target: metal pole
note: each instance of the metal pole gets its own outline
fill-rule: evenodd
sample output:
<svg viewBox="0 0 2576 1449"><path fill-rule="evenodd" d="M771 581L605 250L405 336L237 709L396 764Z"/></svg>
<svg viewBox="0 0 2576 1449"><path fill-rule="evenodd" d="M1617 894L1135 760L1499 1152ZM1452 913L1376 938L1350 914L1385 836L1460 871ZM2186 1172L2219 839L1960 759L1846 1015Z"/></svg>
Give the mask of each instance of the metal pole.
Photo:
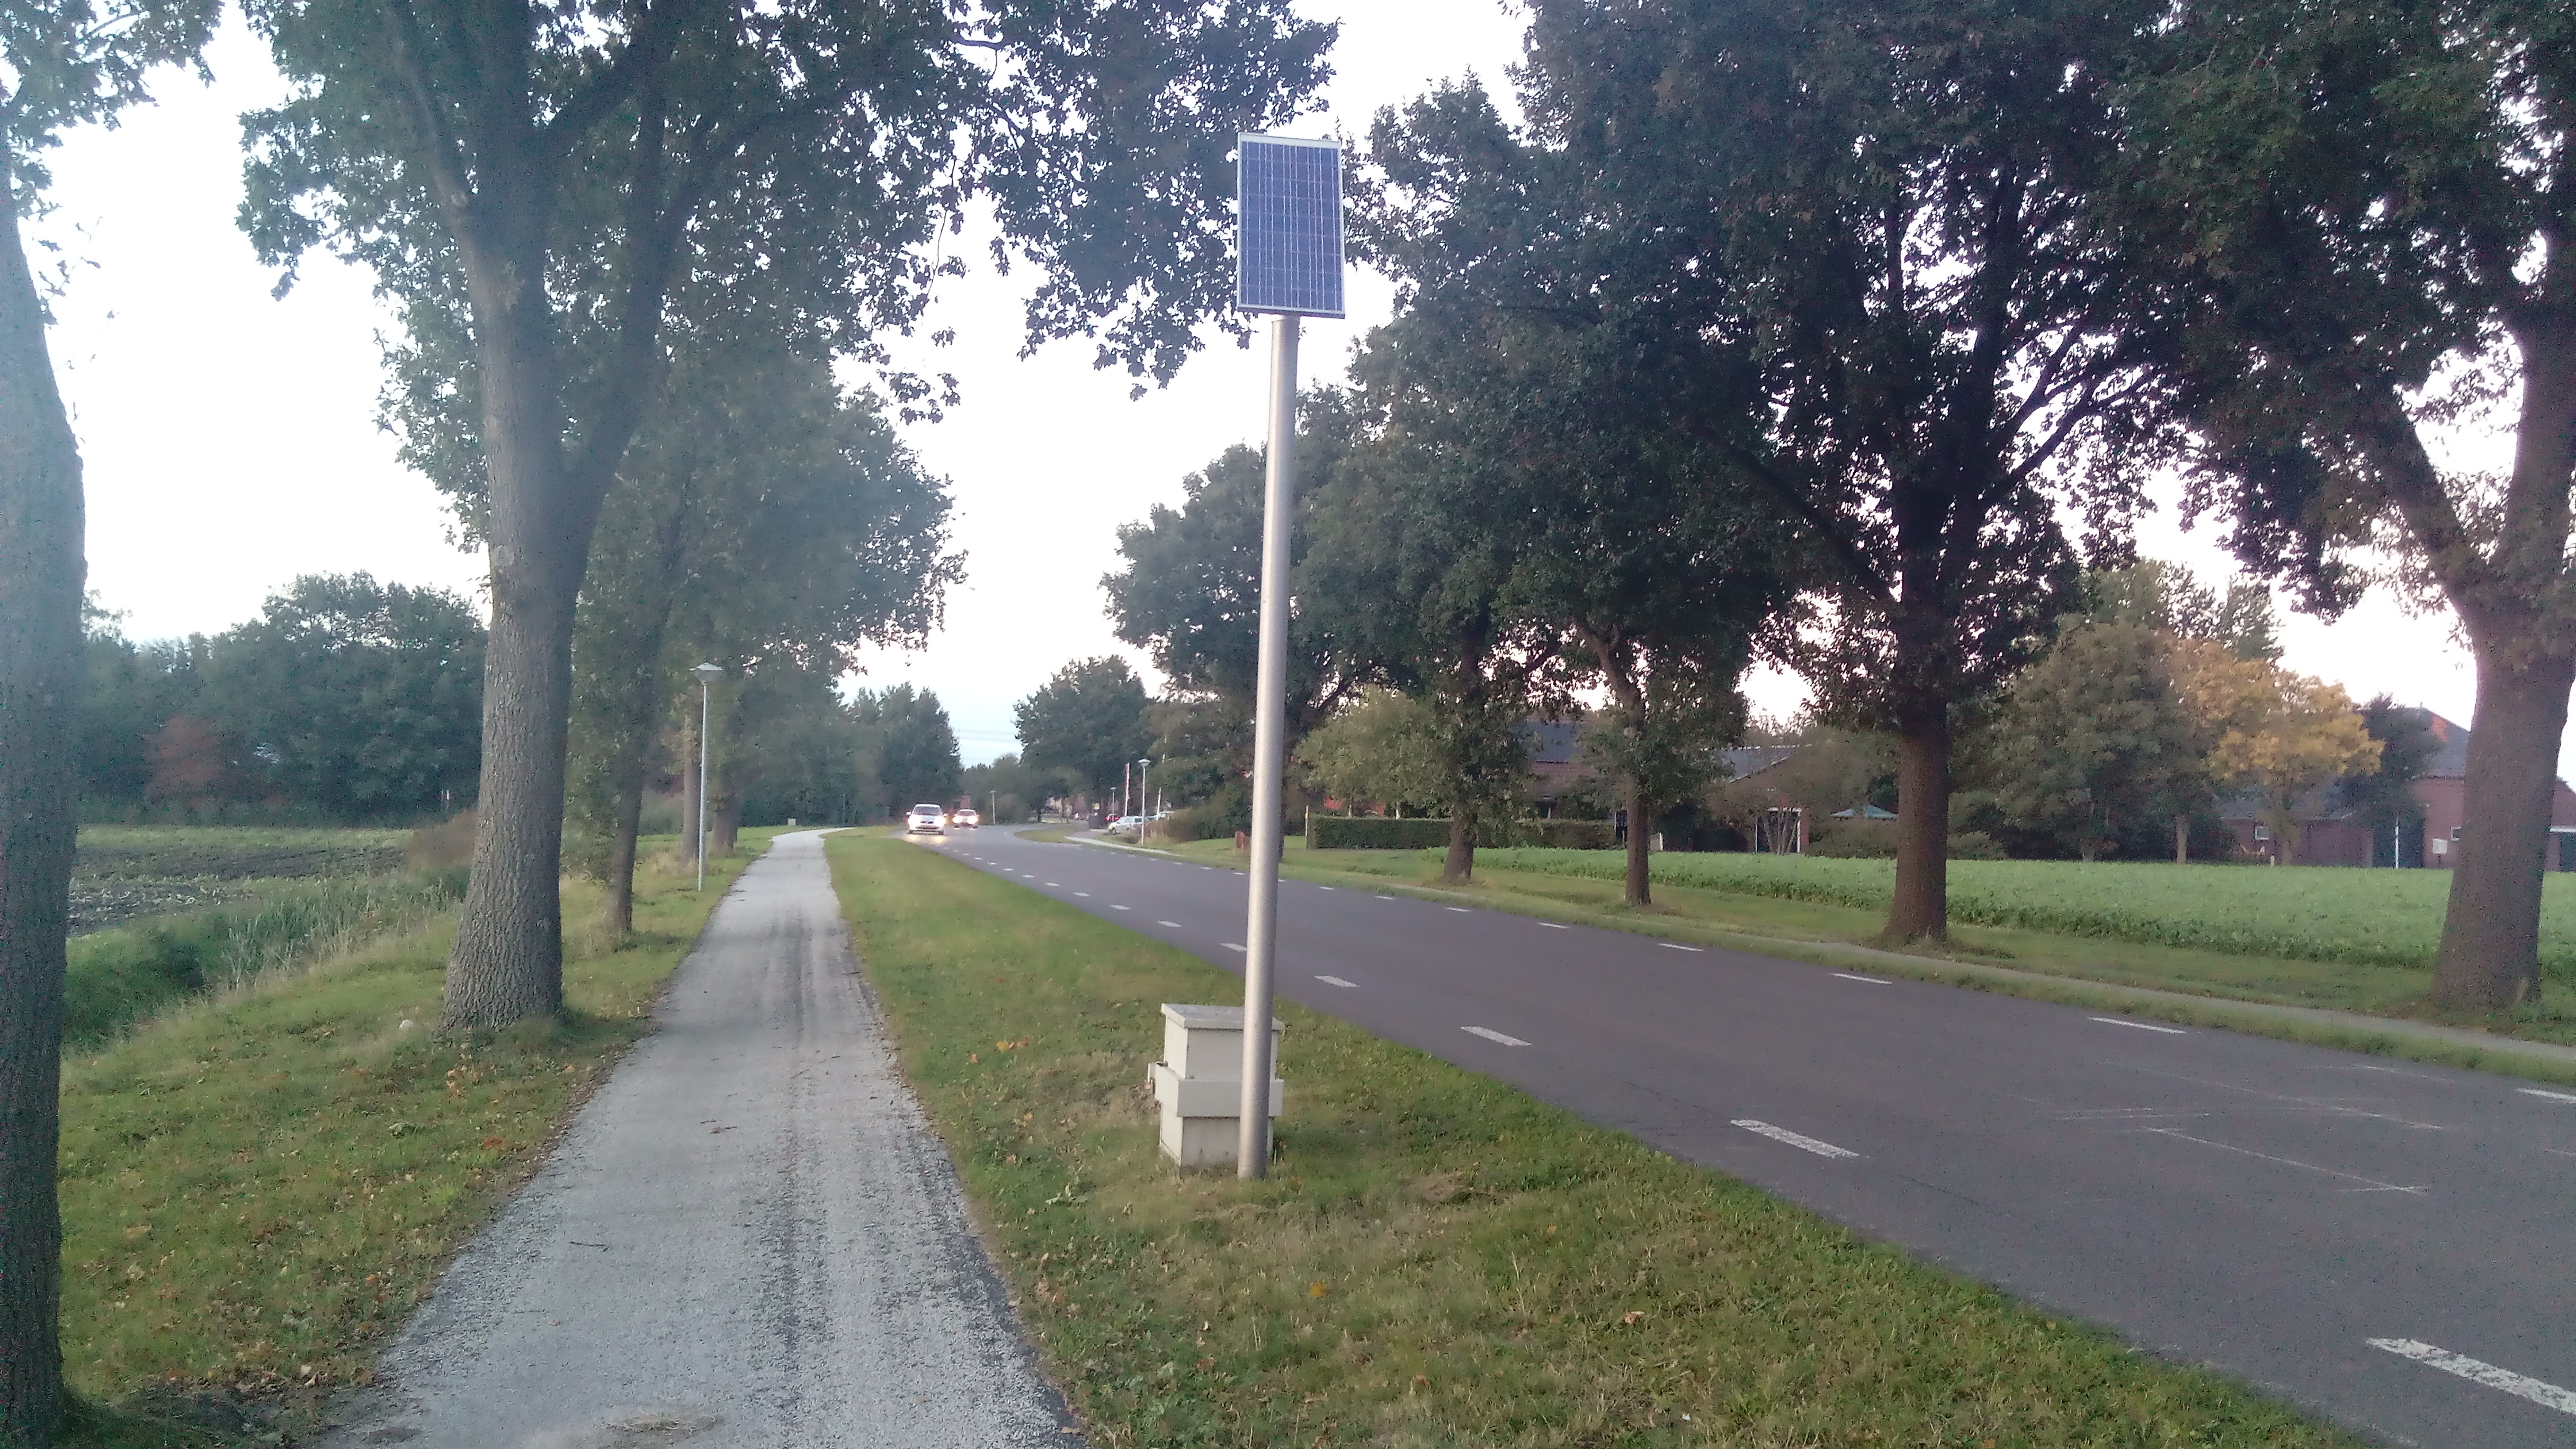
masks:
<svg viewBox="0 0 2576 1449"><path fill-rule="evenodd" d="M701 755L698 776L696 835L696 891L703 892L705 870L708 766L709 756L708 726L711 715L710 704L711 684L702 677Z"/></svg>
<svg viewBox="0 0 2576 1449"><path fill-rule="evenodd" d="M1285 314L1274 321L1270 423L1263 547L1245 978L1245 1011L1238 1147L1238 1177L1250 1179L1266 1175L1269 1151L1269 1084L1273 1074L1272 1010L1278 876L1282 849L1285 685L1290 607L1297 411L1297 360L1300 318Z"/></svg>

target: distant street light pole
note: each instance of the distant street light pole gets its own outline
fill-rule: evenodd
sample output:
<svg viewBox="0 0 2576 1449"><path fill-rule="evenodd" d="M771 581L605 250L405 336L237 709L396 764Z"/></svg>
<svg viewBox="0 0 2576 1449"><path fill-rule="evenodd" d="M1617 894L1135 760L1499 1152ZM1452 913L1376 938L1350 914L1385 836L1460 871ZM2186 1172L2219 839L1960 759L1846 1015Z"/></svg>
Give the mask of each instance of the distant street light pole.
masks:
<svg viewBox="0 0 2576 1449"><path fill-rule="evenodd" d="M1148 782L1150 773L1150 758L1140 758L1137 762L1138 769L1137 784L1137 815L1150 815Z"/></svg>
<svg viewBox="0 0 2576 1449"><path fill-rule="evenodd" d="M696 818L695 826L696 890L702 892L705 884L709 763L709 727L711 719L711 689L713 681L724 676L724 669L711 663L702 663L691 671L701 684L702 708Z"/></svg>

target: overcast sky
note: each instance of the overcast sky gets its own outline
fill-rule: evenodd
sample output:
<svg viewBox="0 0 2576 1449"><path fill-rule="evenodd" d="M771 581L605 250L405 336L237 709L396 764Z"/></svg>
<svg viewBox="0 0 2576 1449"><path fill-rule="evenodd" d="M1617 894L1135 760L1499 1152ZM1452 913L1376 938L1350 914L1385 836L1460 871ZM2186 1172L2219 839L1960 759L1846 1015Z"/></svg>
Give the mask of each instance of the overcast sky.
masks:
<svg viewBox="0 0 2576 1449"><path fill-rule="evenodd" d="M90 586L136 638L216 631L256 614L263 599L300 573L370 571L381 579L476 591L482 560L455 548L440 496L395 461L394 439L376 424L377 334L392 326L363 273L317 257L282 301L234 222L240 198L239 113L275 102L282 88L261 47L235 25L210 52L214 84L165 78L160 104L134 111L119 130L75 134L55 158L54 212L31 231L61 249L35 259L67 268L51 342L86 460ZM970 764L1016 748L1009 707L1069 659L1127 650L1111 636L1096 581L1115 564L1115 527L1181 495L1181 480L1230 445L1261 437L1266 354L1217 337L1171 387L1131 403L1124 374L1094 372L1079 341L1019 360L1021 283L983 273L946 283L925 330L954 326L957 344L919 359L959 375L965 405L908 436L933 471L950 479L969 579L948 601L946 629L923 653L872 658L865 683L916 682L946 703ZM1326 112L1293 128L1301 134L1362 133L1375 110L1472 71L1498 90L1518 53L1520 20L1493 0L1423 0L1350 6L1307 0L1301 12L1344 22ZM2290 615L2286 664L2344 684L2358 700L2384 691L2468 723L2474 678L2447 616L2417 617L2376 596L2334 625ZM1351 342L1386 314L1388 289L1378 277L1354 272L1349 321L1306 324L1305 381L1339 377ZM2227 569L2209 528L2184 536L2168 512L2148 521L2141 548L2221 580ZM1752 685L1758 707L1786 713L1802 698L1795 681L1767 675Z"/></svg>

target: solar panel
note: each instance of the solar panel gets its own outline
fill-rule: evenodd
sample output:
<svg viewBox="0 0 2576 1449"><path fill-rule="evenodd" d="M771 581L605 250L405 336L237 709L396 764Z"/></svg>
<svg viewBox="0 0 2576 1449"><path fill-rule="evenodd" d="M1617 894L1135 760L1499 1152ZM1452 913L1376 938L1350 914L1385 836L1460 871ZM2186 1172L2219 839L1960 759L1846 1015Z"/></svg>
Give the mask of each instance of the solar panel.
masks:
<svg viewBox="0 0 2576 1449"><path fill-rule="evenodd" d="M1337 142L1262 135L1238 135L1238 310L1343 317L1343 243L1340 150Z"/></svg>

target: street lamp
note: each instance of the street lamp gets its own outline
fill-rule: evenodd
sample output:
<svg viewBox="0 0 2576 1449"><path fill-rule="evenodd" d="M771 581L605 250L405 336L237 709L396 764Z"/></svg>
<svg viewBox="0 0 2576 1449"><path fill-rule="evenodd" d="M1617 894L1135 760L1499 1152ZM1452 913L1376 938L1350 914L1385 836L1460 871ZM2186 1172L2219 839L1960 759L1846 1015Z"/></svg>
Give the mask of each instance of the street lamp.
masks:
<svg viewBox="0 0 2576 1449"><path fill-rule="evenodd" d="M701 752L698 775L697 814L695 825L695 852L697 864L696 891L703 892L707 833L707 798L709 754L709 726L711 718L711 689L713 681L724 676L725 670L711 663L702 663L691 671L701 684L702 710L700 738Z"/></svg>
<svg viewBox="0 0 2576 1449"><path fill-rule="evenodd" d="M1140 758L1138 762L1137 793L1137 814L1150 817L1151 811L1149 803L1151 797L1148 787L1148 780L1150 768L1150 758ZM1141 825L1139 835L1141 840L1143 831Z"/></svg>

